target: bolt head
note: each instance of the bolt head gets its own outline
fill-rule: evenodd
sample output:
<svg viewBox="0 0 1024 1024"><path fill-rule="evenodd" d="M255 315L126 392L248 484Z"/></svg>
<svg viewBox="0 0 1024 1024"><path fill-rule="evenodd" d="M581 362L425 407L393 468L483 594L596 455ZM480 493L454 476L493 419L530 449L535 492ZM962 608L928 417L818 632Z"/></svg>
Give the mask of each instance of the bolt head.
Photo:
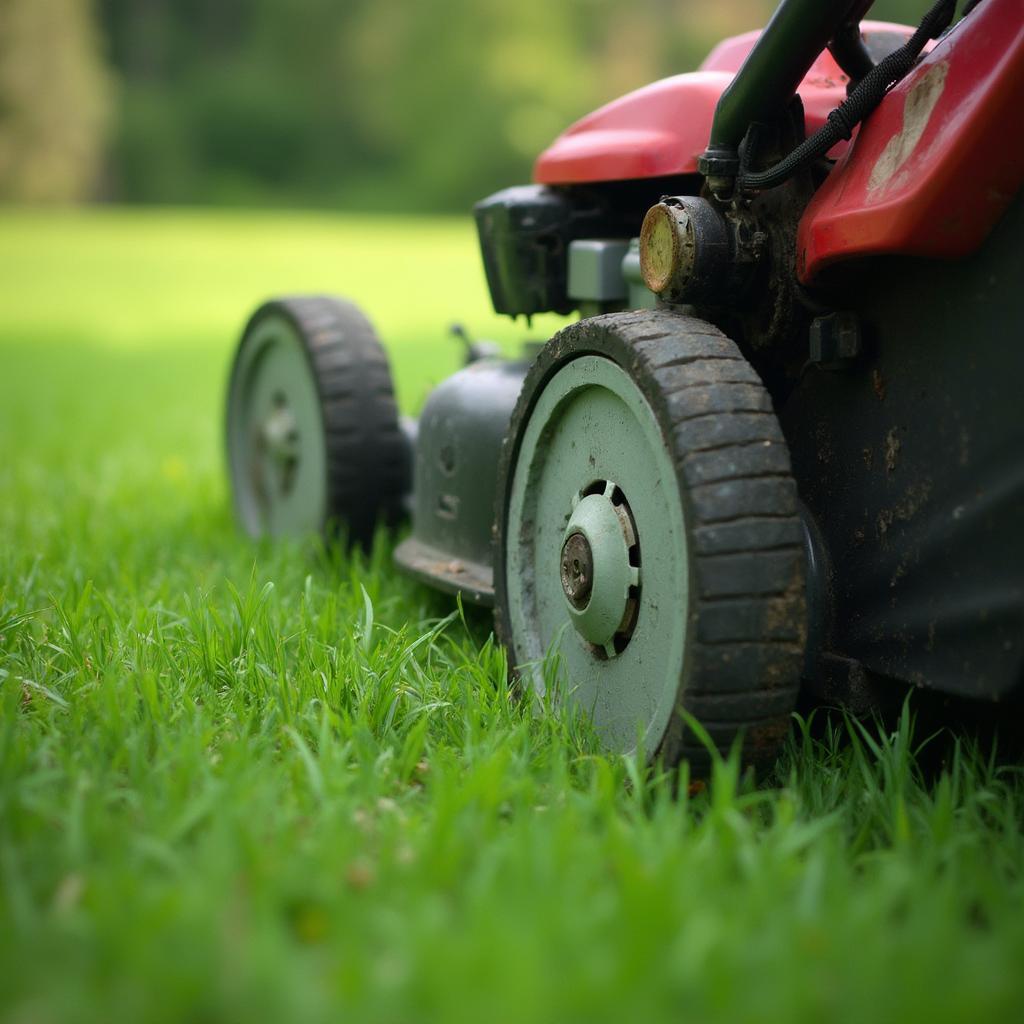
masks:
<svg viewBox="0 0 1024 1024"><path fill-rule="evenodd" d="M567 599L574 608L581 610L585 608L589 602L593 587L593 554L589 543L583 534L576 532L568 537L562 547L560 573L563 590Z"/></svg>
<svg viewBox="0 0 1024 1024"><path fill-rule="evenodd" d="M849 363L858 357L862 349L860 324L856 315L850 312L840 311L814 319L811 325L809 337L809 351L810 361L825 368L838 368Z"/></svg>

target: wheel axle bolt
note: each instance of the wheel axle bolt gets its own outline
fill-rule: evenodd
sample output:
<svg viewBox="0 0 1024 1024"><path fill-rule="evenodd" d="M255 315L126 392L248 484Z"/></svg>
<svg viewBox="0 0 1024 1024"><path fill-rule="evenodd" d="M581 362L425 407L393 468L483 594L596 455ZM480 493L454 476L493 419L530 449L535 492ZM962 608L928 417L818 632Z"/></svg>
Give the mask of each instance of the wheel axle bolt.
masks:
<svg viewBox="0 0 1024 1024"><path fill-rule="evenodd" d="M584 609L589 602L593 586L593 557L590 545L583 533L576 532L569 536L562 547L561 560L561 582L565 596L573 607L579 610Z"/></svg>

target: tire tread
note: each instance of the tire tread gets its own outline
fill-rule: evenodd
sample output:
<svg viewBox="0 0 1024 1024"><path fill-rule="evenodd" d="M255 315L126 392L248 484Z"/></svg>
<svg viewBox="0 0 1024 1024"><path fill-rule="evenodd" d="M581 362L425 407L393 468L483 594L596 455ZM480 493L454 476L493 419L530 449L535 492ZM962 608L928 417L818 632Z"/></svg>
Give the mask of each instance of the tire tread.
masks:
<svg viewBox="0 0 1024 1024"><path fill-rule="evenodd" d="M664 309L600 315L569 326L546 345L551 367L579 352L611 352L651 401L670 447L687 516L692 556L689 617L690 665L680 699L681 707L703 725L717 750L725 754L742 734L746 761L761 764L772 761L787 730L798 693L805 635L802 530L788 450L768 391L737 345L711 324ZM686 758L697 776L709 772L712 757L678 713L666 732L659 753L670 763ZM496 560L498 634L511 646L512 638L502 612L503 555ZM512 424L526 422L531 382L529 377ZM514 457L513 446L506 445L506 475ZM536 368L535 380L543 382L542 369Z"/></svg>
<svg viewBox="0 0 1024 1024"><path fill-rule="evenodd" d="M369 549L378 525L395 526L403 516L403 501L410 487L411 461L408 443L400 427L388 358L371 323L353 303L331 296L291 296L266 303L252 319L273 311L293 322L305 346L320 399L326 449L328 529L342 527L350 543Z"/></svg>

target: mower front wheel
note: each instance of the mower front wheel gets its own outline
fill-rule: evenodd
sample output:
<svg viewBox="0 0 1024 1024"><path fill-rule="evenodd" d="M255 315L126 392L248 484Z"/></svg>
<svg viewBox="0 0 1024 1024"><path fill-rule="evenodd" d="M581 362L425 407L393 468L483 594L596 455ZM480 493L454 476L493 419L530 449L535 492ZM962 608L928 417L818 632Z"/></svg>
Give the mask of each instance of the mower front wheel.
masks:
<svg viewBox="0 0 1024 1024"><path fill-rule="evenodd" d="M299 535L338 526L351 542L367 548L378 525L396 523L409 487L411 464L409 443L401 429L386 354L366 317L353 304L330 297L299 297L268 301L249 319L236 355L229 384L226 426L228 457L236 514L249 535Z"/></svg>
<svg viewBox="0 0 1024 1024"><path fill-rule="evenodd" d="M609 750L662 755L669 764L685 757L701 772L709 756L685 722L684 710L699 721L723 751L743 732L748 760L761 763L775 754L797 697L805 628L802 534L788 452L767 391L735 345L711 324L662 310L602 315L572 324L549 341L528 374L512 420L500 470L495 572L497 626L520 677L541 693L552 676L544 662L555 653L566 688L562 697L588 713L600 739Z"/></svg>

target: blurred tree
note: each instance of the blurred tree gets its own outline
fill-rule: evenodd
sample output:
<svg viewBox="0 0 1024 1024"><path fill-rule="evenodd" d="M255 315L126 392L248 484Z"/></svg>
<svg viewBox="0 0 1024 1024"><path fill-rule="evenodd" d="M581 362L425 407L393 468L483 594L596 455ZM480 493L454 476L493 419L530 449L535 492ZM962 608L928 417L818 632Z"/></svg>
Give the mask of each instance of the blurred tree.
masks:
<svg viewBox="0 0 1024 1024"><path fill-rule="evenodd" d="M132 201L333 203L364 208L463 209L477 197L528 176L533 157L561 128L596 105L664 73L695 65L719 33L716 24L697 32L681 30L684 22L707 20L694 0L642 0L628 5L618 0L436 0L347 0L223 0L214 6L197 0L99 0L111 56L125 83L112 164L118 194ZM758 22L766 0L742 0L733 9L743 28ZM680 32L664 32L667 17Z"/></svg>
<svg viewBox="0 0 1024 1024"><path fill-rule="evenodd" d="M465 210L479 196L528 178L533 157L565 126L599 104L661 76L693 68L720 37L762 25L772 10L771 0L293 0L95 0L109 59L122 84L107 164L106 194L132 202L335 205L365 209ZM0 0L0 186L7 195L80 195L94 178L107 96L88 0ZM929 0L881 0L876 14L917 21Z"/></svg>
<svg viewBox="0 0 1024 1024"><path fill-rule="evenodd" d="M102 59L89 0L0 0L0 198L24 201L63 201L80 199L92 193L96 185L106 138L112 86Z"/></svg>

